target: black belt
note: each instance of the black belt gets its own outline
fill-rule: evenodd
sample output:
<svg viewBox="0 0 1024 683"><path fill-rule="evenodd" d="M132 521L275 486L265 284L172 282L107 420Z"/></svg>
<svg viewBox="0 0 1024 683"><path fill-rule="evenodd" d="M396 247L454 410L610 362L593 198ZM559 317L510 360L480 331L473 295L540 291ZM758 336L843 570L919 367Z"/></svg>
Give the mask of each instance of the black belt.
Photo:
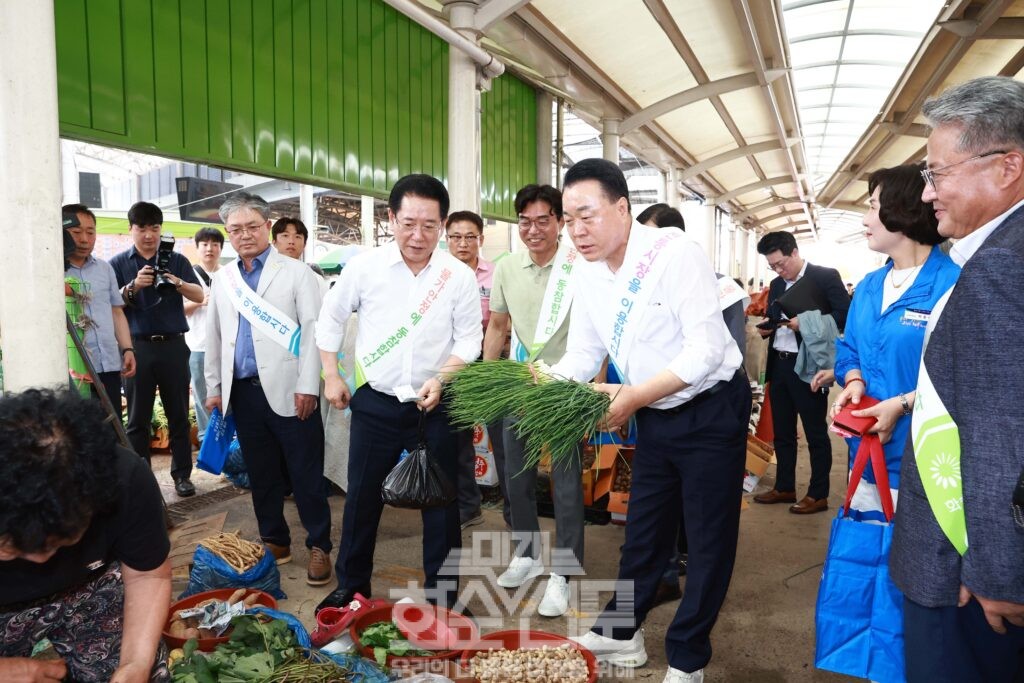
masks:
<svg viewBox="0 0 1024 683"><path fill-rule="evenodd" d="M144 335L137 335L133 337L133 340L151 342L159 342L168 341L180 338L184 336L184 333L178 332L180 333Z"/></svg>
<svg viewBox="0 0 1024 683"><path fill-rule="evenodd" d="M783 359L787 359L791 357L795 358L798 354L798 352L793 352L778 350L773 348L772 350L778 357Z"/></svg>
<svg viewBox="0 0 1024 683"><path fill-rule="evenodd" d="M691 399L673 407L663 409L653 408L649 409L663 415L670 415L679 413L687 409L695 406L707 400L727 387L740 376L741 371L739 371L729 380L721 380L711 387L698 394Z"/></svg>

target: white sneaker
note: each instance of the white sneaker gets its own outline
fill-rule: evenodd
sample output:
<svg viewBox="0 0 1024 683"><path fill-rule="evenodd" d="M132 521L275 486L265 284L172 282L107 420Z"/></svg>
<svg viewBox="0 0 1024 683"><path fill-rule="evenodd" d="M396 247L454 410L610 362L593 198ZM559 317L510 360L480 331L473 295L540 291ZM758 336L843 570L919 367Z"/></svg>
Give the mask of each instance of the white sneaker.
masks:
<svg viewBox="0 0 1024 683"><path fill-rule="evenodd" d="M543 598L538 608L538 612L541 616L548 617L557 617L562 615L567 611L570 594L570 589L567 580L563 577L552 572L549 577Z"/></svg>
<svg viewBox="0 0 1024 683"><path fill-rule="evenodd" d="M703 683L704 678L702 669L689 673L670 667L667 672L665 677L662 683Z"/></svg>
<svg viewBox="0 0 1024 683"><path fill-rule="evenodd" d="M569 638L588 650L594 655L599 662L606 662L628 668L635 668L643 666L647 661L648 657L644 645L643 631L638 629L631 640L618 640L602 636L592 631L580 636Z"/></svg>
<svg viewBox="0 0 1024 683"><path fill-rule="evenodd" d="M497 578L497 584L502 587L507 588L518 588L530 580L544 573L544 567L541 560L526 556L524 557L514 557L510 563L509 568Z"/></svg>

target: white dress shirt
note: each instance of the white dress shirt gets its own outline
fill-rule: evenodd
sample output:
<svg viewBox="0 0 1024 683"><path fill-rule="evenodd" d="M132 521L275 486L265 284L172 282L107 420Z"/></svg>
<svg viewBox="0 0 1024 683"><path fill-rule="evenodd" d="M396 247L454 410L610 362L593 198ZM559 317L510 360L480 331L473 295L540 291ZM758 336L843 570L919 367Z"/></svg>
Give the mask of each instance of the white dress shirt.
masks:
<svg viewBox="0 0 1024 683"><path fill-rule="evenodd" d="M779 326L776 331L773 346L775 350L796 353L800 350L795 331L787 327ZM805 259L803 265L796 279L792 281L784 280L786 285L785 290L787 290L795 284L798 280L804 276L807 268L808 263ZM783 319L788 321L788 317L783 313Z"/></svg>
<svg viewBox="0 0 1024 683"><path fill-rule="evenodd" d="M469 364L480 355L483 334L479 291L474 271L446 252L435 250L429 263L415 276L403 260L397 243L390 243L355 256L348 263L325 299L316 328L317 347L323 351L336 352L341 348L346 321L355 312L360 316L355 345L357 369L375 390L394 395L396 386L411 385L415 391L427 380L437 374L450 356L455 355ZM413 321L426 298L438 290L441 276L446 270L450 273L445 294L434 301L438 306L428 311L416 325Z"/></svg>
<svg viewBox="0 0 1024 683"><path fill-rule="evenodd" d="M690 386L656 401L650 407L662 409L679 405L720 381L731 379L742 364L742 356L723 320L720 307L717 279L709 262L699 245L684 234L667 246L658 258L670 259L654 288L643 315L637 319L636 338L628 352L625 371L630 384L641 384L667 368ZM607 322L606 312L611 303L621 298L623 294L615 289L615 275L605 262L588 262L581 260L576 264L574 306L570 321L566 354L552 369L553 374L580 381L588 381L595 376L608 352L597 326ZM622 267L636 260L636 252L649 242L650 235L660 230L633 222Z"/></svg>

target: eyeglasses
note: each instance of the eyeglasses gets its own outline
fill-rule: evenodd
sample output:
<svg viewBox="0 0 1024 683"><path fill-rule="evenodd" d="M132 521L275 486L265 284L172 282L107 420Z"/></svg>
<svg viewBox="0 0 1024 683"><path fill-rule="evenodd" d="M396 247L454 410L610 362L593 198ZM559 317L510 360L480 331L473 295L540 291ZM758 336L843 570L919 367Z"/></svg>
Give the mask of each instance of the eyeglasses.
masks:
<svg viewBox="0 0 1024 683"><path fill-rule="evenodd" d="M440 225L428 224L404 223L397 223L395 228L396 232L410 233L414 232L417 228L421 230L422 233L431 235L439 231Z"/></svg>
<svg viewBox="0 0 1024 683"><path fill-rule="evenodd" d="M773 264L770 262L767 264L770 270L775 272L779 272L790 259L793 255L788 255Z"/></svg>
<svg viewBox="0 0 1024 683"><path fill-rule="evenodd" d="M937 169L924 169L920 171L922 177L927 185L929 185L933 190L937 190L937 184L939 179L947 174L942 172L954 167L976 160L995 155L1004 155L1010 152L1003 150L994 150L974 156L955 163L944 166Z"/></svg>
<svg viewBox="0 0 1024 683"><path fill-rule="evenodd" d="M531 218L527 216L520 215L518 221L519 228L523 230L529 230L532 226L536 226L538 229L543 230L551 226L555 219L554 218L553 212L549 212L547 215L539 216L535 218Z"/></svg>
<svg viewBox="0 0 1024 683"><path fill-rule="evenodd" d="M471 243L477 241L480 236L475 234L459 235L461 234L449 234L446 239L450 242Z"/></svg>
<svg viewBox="0 0 1024 683"><path fill-rule="evenodd" d="M226 230L227 234L231 237L241 236L242 234L253 235L255 234L266 225L264 222L260 224L252 224L238 227L230 230Z"/></svg>

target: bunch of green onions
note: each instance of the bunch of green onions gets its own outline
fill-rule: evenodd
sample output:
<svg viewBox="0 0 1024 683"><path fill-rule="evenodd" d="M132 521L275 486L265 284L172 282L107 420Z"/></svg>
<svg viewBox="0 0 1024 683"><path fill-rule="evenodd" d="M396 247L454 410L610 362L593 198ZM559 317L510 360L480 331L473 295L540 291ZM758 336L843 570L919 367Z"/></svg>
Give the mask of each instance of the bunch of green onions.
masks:
<svg viewBox="0 0 1024 683"><path fill-rule="evenodd" d="M468 428L478 424L487 424L501 418L518 418L517 435L525 438L524 469L535 467L547 450L551 455L552 468L577 455L576 445L588 436L596 433L610 405L610 396L594 390L590 385L572 381L558 380L528 364L507 360L497 360L471 364L455 373L449 385L449 414L455 427Z"/></svg>

